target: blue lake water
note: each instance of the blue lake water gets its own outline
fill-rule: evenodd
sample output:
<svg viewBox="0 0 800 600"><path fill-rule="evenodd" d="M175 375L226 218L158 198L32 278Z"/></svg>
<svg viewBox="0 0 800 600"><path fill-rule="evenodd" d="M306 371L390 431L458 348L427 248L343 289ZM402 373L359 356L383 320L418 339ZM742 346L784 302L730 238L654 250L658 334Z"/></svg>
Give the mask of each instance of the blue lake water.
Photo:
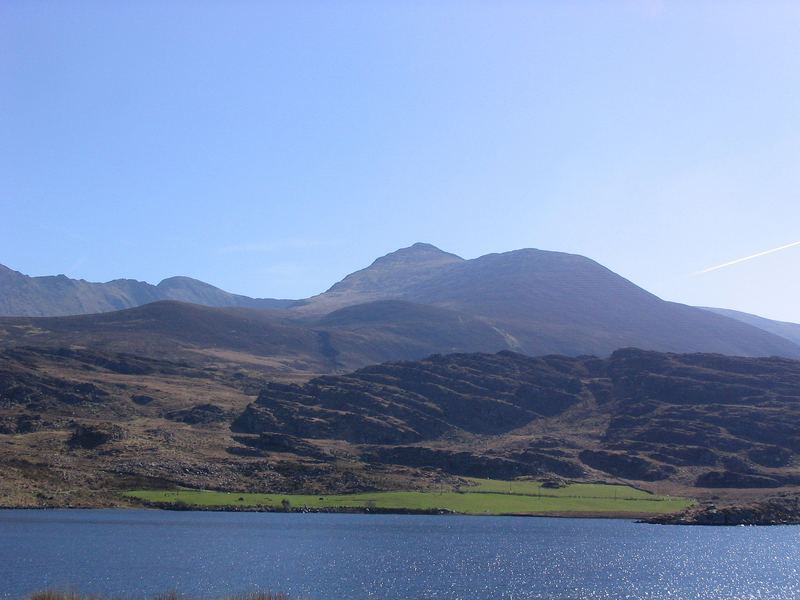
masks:
<svg viewBox="0 0 800 600"><path fill-rule="evenodd" d="M32 591L53 588L139 599L173 589L202 599L256 590L284 591L301 598L335 600L370 598L401 599L665 598L686 599L800 598L800 527L741 527L727 528L652 526L621 520L432 516L174 512L134 510L38 511L0 510L0 598L21 598Z"/></svg>

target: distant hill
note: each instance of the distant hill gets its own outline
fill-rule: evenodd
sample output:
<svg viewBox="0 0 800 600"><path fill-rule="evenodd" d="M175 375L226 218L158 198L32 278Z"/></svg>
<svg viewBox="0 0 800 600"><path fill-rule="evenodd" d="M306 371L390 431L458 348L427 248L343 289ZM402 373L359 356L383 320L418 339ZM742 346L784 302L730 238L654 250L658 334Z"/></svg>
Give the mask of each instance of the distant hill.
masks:
<svg viewBox="0 0 800 600"><path fill-rule="evenodd" d="M0 270L0 313L34 316L105 312L169 299L218 308L223 312L203 311L205 323L195 328L186 308L154 309L161 319L154 345L166 330L197 347L221 347L270 356L307 357L316 373L319 363L307 345L273 344L263 330L267 325L285 332L296 329L289 339L320 339L329 370L350 368L387 360L420 358L435 352L490 352L509 349L531 355L552 354L606 356L618 348L629 346L668 352L714 352L732 355L800 357L800 345L776 332L702 309L664 301L590 259L572 254L526 249L465 260L428 244L416 244L379 258L368 267L349 275L322 294L300 301L254 299L232 294L185 276L166 279L156 286L137 281L118 280L103 284L68 279L64 276L31 278L7 269ZM105 339L137 338L146 347L145 325L123 314L106 318L70 321L72 339L80 339L82 326L94 343L99 343L97 326L102 323ZM230 309L270 309L258 315L226 312ZM227 321L239 318L235 336L230 336ZM123 336L109 323L128 322ZM196 329L177 333L179 323ZM195 340L200 330L210 333L200 341ZM50 330L55 321L36 325ZM165 323L171 313L177 320L172 324Z"/></svg>
<svg viewBox="0 0 800 600"><path fill-rule="evenodd" d="M292 300L256 299L229 293L203 282L186 277L175 277L167 279L156 285L129 279L119 279L104 283L95 283L69 278L63 275L36 277L28 276L0 265L0 316L61 316L107 312L129 308L161 300L177 300L204 305L222 307L278 308L289 306Z"/></svg>
<svg viewBox="0 0 800 600"><path fill-rule="evenodd" d="M748 324L773 334L784 338L796 344L800 345L800 324L773 320L747 313L728 309L714 308L703 307L704 309Z"/></svg>

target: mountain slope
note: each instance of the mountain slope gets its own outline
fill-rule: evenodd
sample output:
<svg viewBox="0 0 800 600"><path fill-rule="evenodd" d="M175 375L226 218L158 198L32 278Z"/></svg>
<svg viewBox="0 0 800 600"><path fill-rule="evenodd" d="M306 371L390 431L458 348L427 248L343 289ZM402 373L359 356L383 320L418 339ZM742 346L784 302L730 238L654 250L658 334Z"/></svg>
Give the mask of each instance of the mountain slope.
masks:
<svg viewBox="0 0 800 600"><path fill-rule="evenodd" d="M395 299L445 308L486 320L507 337L510 346L528 354L558 353L607 355L620 347L633 346L662 351L697 351L744 355L776 355L800 357L800 346L750 325L696 308L664 301L588 258L564 253L527 249L464 260L427 245L417 245L395 252L343 280L328 291L292 308L298 314L323 314L336 307L383 299Z"/></svg>
<svg viewBox="0 0 800 600"><path fill-rule="evenodd" d="M701 307L705 310L731 318L756 327L774 335L782 337L796 344L800 344L800 324L773 320L747 313L728 309Z"/></svg>
<svg viewBox="0 0 800 600"><path fill-rule="evenodd" d="M296 312L303 314L324 314L340 308L382 299L397 299L406 297L406 291L409 287L422 284L438 274L442 269L465 262L461 257L443 251L430 244L417 243L409 247L397 250L377 259L368 267L348 275L325 292L296 305Z"/></svg>
<svg viewBox="0 0 800 600"><path fill-rule="evenodd" d="M200 281L186 277L176 277L167 279L155 286L145 282L127 279L119 279L104 283L96 283L72 279L63 275L38 277L30 277L0 265L0 316L60 316L99 313L134 307L161 300L176 300L210 306L227 307L278 308L289 306L293 302L288 300L258 299L232 294Z"/></svg>

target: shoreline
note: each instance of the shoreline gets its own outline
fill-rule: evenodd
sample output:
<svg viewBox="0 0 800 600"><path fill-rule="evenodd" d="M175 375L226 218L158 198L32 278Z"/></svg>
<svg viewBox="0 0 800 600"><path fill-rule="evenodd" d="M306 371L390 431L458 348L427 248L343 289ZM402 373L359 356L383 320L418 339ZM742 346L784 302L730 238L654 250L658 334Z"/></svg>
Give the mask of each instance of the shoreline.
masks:
<svg viewBox="0 0 800 600"><path fill-rule="evenodd" d="M444 517L450 516L473 517L519 517L524 518L593 519L633 521L638 524L716 527L748 526L765 527L788 525L800 525L800 520L776 519L772 521L764 518L747 521L735 519L720 519L688 518L685 512L666 514L611 512L578 511L570 512L561 511L522 513L464 513L443 509L363 508L355 507L303 508L284 510L271 507L177 506L167 503L143 502L139 505L103 506L0 506L0 513L7 511L114 511L150 511L212 513L259 513L292 514L393 515Z"/></svg>
<svg viewBox="0 0 800 600"><path fill-rule="evenodd" d="M204 507L200 506L178 507L153 503L144 503L140 506L107 506L103 507L81 506L0 506L0 512L15 510L38 511L52 511L59 510L78 511L95 510L99 511L126 510L134 511L138 510L174 512L221 513L264 513L287 514L324 514L433 516L444 517L451 516L474 517L513 517L536 518L582 519L601 519L634 521L645 523L648 517L653 517L650 513L567 512L509 513L488 513L484 514L456 512L444 509L429 510L376 508L366 509L346 507L338 508L292 509L288 511L266 507L261 508L233 507Z"/></svg>

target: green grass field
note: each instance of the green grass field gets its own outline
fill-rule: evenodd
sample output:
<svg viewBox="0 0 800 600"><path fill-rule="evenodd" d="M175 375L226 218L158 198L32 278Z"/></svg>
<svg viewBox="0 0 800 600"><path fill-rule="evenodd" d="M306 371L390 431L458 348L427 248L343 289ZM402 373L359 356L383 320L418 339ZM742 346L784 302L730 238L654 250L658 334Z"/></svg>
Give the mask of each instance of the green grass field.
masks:
<svg viewBox="0 0 800 600"><path fill-rule="evenodd" d="M385 510L447 510L463 514L482 515L565 513L601 515L639 515L677 512L690 505L692 501L682 498L658 496L627 486L599 484L572 484L556 489L548 489L535 482L470 479L476 485L462 487L460 491L447 490L440 492L377 492L331 496L241 493L188 490L138 490L125 493L127 497L150 503L177 504L202 508L282 508L284 500L288 501L292 509L364 509L373 508Z"/></svg>

